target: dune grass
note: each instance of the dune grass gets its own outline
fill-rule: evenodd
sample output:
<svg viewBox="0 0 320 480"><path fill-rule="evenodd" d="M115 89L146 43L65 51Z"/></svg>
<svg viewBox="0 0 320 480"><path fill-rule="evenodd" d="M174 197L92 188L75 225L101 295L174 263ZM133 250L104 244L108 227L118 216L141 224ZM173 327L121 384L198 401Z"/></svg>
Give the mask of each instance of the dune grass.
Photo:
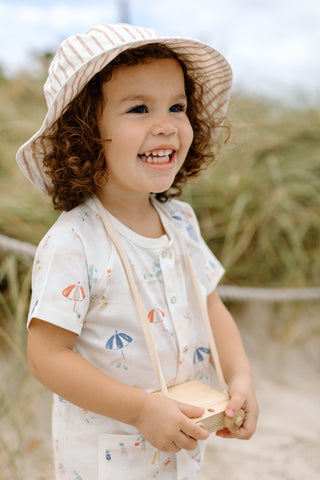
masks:
<svg viewBox="0 0 320 480"><path fill-rule="evenodd" d="M237 96L231 106L230 121L234 130L231 140L218 157L216 166L202 176L195 185L188 188L185 196L195 207L206 239L226 267L228 284L267 286L295 286L320 285L319 241L320 237L320 139L319 135L320 113L315 110L280 109L264 102L252 102Z"/></svg>
<svg viewBox="0 0 320 480"><path fill-rule="evenodd" d="M225 171L227 164L234 165L234 158L228 158L221 167L216 168L214 178L209 177L201 182L201 188L190 193L208 243L218 255L228 272L228 283L243 285L268 286L296 286L319 285L319 218L320 204L319 187L320 173L315 170L320 168L306 155L303 163L297 158L290 159L290 167L286 169L275 153L268 153L263 161L256 157L250 166L250 159L242 163L241 169L228 175ZM229 189L229 194L227 198L223 196L223 189ZM207 196L213 191L215 195Z"/></svg>
<svg viewBox="0 0 320 480"><path fill-rule="evenodd" d="M37 453L51 462L50 451L47 447L50 436L49 432L50 422L46 423L43 428L35 417L35 412L43 402L49 394L36 381L31 378L26 361L26 317L30 296L31 260L13 255L6 255L0 252L0 411L0 480L19 480L24 478L39 480L51 477L43 476L43 472L28 474L28 470L32 467L32 459ZM40 409L40 417L43 422L43 415L45 411Z"/></svg>

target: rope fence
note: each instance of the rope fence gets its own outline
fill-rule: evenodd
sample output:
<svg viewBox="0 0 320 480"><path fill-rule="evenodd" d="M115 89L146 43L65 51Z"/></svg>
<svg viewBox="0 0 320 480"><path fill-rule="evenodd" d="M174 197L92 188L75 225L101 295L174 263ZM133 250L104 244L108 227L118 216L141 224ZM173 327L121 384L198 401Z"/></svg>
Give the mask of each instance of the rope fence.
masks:
<svg viewBox="0 0 320 480"><path fill-rule="evenodd" d="M0 234L0 250L11 253L14 253L18 255L22 255L31 258L35 257L36 247L29 243L25 242Z"/></svg>
<svg viewBox="0 0 320 480"><path fill-rule="evenodd" d="M307 301L320 300L320 287L298 288L271 288L249 287L241 287L235 286L221 285L216 288L222 299L240 302L252 301L277 302ZM32 258L35 256L36 248L34 245L0 234L0 250L7 252Z"/></svg>

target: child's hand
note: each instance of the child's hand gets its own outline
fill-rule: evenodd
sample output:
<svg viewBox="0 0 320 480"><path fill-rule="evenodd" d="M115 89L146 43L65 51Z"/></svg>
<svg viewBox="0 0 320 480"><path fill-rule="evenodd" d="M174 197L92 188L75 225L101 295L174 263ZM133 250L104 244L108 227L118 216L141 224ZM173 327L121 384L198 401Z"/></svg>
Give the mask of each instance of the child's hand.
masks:
<svg viewBox="0 0 320 480"><path fill-rule="evenodd" d="M200 416L205 412L203 408L189 405L178 402L163 396L159 396L150 394L144 403L135 425L146 439L155 447L161 451L168 452L168 451L177 452L182 449L191 450L197 448L197 440L203 440L208 438L209 433L189 418L195 418Z"/></svg>
<svg viewBox="0 0 320 480"><path fill-rule="evenodd" d="M230 382L229 387L230 400L225 410L226 415L229 417L233 417L234 413L241 408L245 411L245 420L241 427L235 431L230 431L229 429L225 428L216 432L216 435L226 438L249 439L255 432L258 415L258 407L254 390L252 376L247 376L245 377L237 377L232 381Z"/></svg>

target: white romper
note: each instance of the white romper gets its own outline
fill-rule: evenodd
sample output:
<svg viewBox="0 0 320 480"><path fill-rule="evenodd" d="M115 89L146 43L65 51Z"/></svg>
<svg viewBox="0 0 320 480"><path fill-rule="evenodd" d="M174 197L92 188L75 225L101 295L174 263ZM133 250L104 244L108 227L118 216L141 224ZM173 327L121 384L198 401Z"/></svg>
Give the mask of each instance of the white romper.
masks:
<svg viewBox="0 0 320 480"><path fill-rule="evenodd" d="M160 386L149 353L136 307L131 297L127 280L118 254L110 241L92 198L68 212L63 212L40 243L35 257L32 280L32 297L28 321L35 317L72 331L78 335L74 349L111 377L132 386L151 392L159 390ZM170 221L159 209L157 200L152 201L158 211L166 233L157 239L140 236L112 217L112 223L118 232L131 264L138 289L148 317L167 387L195 378L208 384L209 378L209 351L208 342L189 274L177 228L181 230L205 299L213 291L224 273L223 268L202 239L194 212L188 204L177 200L168 201L163 206L175 222ZM203 460L205 442L198 442L198 448L191 452L184 450L176 454L161 452L148 443L136 428L75 406L59 396L54 395L53 410L53 439L56 479L63 480L194 480Z"/></svg>

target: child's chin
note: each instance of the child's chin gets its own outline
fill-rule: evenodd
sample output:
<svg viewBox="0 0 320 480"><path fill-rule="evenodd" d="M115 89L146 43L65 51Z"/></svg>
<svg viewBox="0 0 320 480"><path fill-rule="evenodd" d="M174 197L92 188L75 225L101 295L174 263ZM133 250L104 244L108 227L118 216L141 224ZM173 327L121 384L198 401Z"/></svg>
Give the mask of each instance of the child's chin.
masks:
<svg viewBox="0 0 320 480"><path fill-rule="evenodd" d="M154 194L158 194L163 193L169 190L173 183L172 181L172 183L165 185L164 184L161 188L159 185L159 187L154 189L151 193Z"/></svg>

